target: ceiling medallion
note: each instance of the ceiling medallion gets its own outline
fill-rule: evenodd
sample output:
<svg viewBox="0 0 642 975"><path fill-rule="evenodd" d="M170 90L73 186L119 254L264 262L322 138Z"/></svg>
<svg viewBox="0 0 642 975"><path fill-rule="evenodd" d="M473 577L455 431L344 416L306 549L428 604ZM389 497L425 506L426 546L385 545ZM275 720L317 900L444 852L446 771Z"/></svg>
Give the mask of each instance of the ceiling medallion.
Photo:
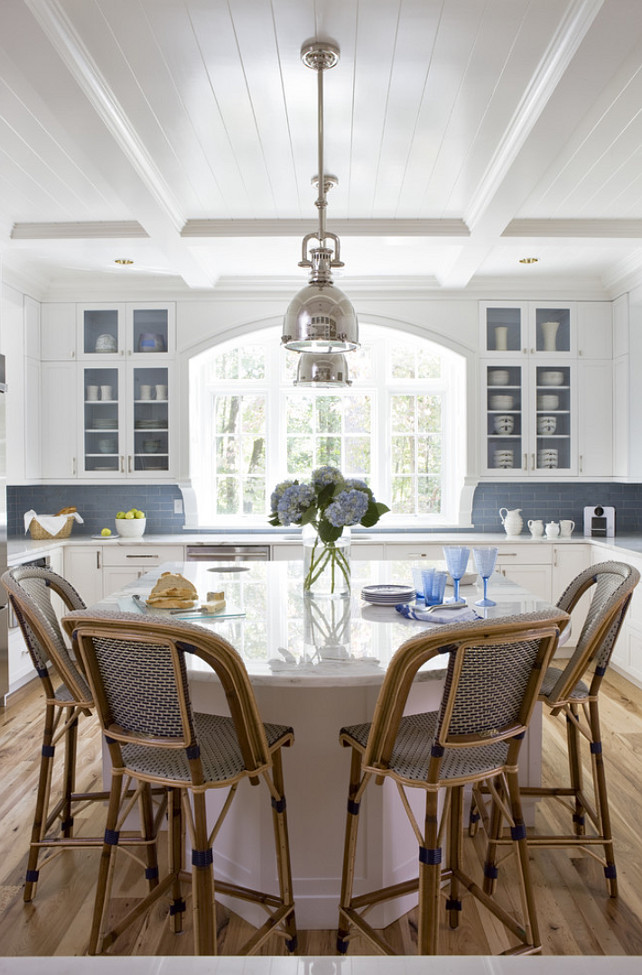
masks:
<svg viewBox="0 0 642 975"><path fill-rule="evenodd" d="M359 345L357 316L348 297L332 283L332 268L344 266L340 256L340 242L338 236L326 229L327 192L337 183L336 177L325 174L324 163L323 114L323 72L337 64L339 59L339 48L335 45L325 42L304 45L300 54L305 65L317 71L318 135L318 171L312 182L317 186L318 194L315 204L318 212L318 229L306 235L302 242L302 256L299 266L310 268L309 283L293 297L284 316L282 342L285 348L307 355L305 361L299 364L296 384L315 386L320 384L336 386L348 385L347 368L342 353L353 350ZM316 245L308 249L309 241L317 241ZM319 358L314 362L313 352Z"/></svg>

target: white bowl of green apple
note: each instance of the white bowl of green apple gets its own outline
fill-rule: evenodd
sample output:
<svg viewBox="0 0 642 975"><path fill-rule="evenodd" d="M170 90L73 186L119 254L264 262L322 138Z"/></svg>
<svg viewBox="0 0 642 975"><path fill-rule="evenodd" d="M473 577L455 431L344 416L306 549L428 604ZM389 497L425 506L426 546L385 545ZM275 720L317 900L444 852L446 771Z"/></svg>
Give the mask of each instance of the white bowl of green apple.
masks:
<svg viewBox="0 0 642 975"><path fill-rule="evenodd" d="M129 538L142 537L144 533L146 525L146 518L144 512L137 509L131 509L126 512L118 512L115 519L116 530L119 536Z"/></svg>

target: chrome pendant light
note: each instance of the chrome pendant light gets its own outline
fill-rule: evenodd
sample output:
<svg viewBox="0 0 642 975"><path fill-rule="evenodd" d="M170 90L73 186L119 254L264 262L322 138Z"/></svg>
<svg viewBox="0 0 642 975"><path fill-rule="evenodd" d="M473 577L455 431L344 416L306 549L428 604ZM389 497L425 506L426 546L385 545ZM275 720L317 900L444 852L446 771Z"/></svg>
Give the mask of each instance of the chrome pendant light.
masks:
<svg viewBox="0 0 642 975"><path fill-rule="evenodd" d="M338 353L315 353L305 352L300 354L297 370L297 377L294 384L298 386L322 388L351 385L351 381L348 377L348 368L345 355Z"/></svg>
<svg viewBox="0 0 642 975"><path fill-rule="evenodd" d="M319 385L321 381L312 376L344 376L342 380L324 380L324 385L346 385L348 381L345 360L340 353L355 349L359 345L357 316L347 296L332 283L331 268L344 266L340 256L340 244L338 236L326 230L325 223L328 190L337 183L337 179L324 173L323 102L323 72L339 61L339 49L333 45L325 42L304 45L300 54L305 65L316 70L318 75L318 174L315 180L318 190L317 203L319 225L317 230L305 236L302 243L302 258L298 266L311 268L309 283L294 296L284 316L282 344L288 349L307 354L299 365L297 385ZM318 241L308 254L308 245L311 240ZM313 365L311 352L318 357L318 366Z"/></svg>

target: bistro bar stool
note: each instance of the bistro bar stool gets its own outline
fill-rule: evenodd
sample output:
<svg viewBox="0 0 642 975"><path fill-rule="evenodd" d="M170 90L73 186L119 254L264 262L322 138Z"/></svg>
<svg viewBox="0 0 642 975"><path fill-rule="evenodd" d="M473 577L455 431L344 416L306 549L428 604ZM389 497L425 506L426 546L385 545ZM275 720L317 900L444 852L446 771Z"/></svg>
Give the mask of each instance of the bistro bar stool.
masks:
<svg viewBox="0 0 642 975"><path fill-rule="evenodd" d="M350 931L353 927L383 954L395 954L390 944L363 917L372 906L418 891L418 954L438 954L441 895L446 894L445 909L451 928L458 927L462 894L468 891L518 939L504 954L533 954L541 948L530 880L526 837L517 779L519 751L548 662L557 645L559 629L568 619L566 612L552 611L462 624L451 624L426 631L402 644L391 661L380 692L372 722L341 729L340 743L352 749L338 937L338 952L346 952ZM418 877L376 891L353 893L359 810L369 784L381 784L386 778L394 781L419 845ZM463 786L480 781L488 782L491 789L501 782L508 798L501 808L510 828L518 869L522 918L517 918L464 872L462 854ZM447 656L447 674L440 708L434 712L403 716L404 707L417 669L440 653ZM422 829L410 806L407 789L422 789L425 794L425 822ZM439 792L444 794L443 812L439 812ZM442 847L447 851L442 865Z"/></svg>
<svg viewBox="0 0 642 975"><path fill-rule="evenodd" d="M271 803L279 894L258 891L217 879L218 892L257 903L268 913L264 924L253 933L237 953L254 954L274 932L282 936L289 951L296 950L296 932L281 755L281 748L294 742L292 728L261 722L247 672L239 654L227 641L203 627L153 616L83 611L65 617L64 622L83 660L111 758L112 785L88 953L104 952L133 921L141 916L168 890L171 898L170 915L172 931L180 932L185 905L181 892L181 880L191 877L183 871L185 822L191 839L191 876L195 950L196 954L217 954L213 864L213 843L244 779L266 788L266 800ZM132 908L129 914L104 931L115 856L119 843L117 826L124 785L130 781L164 787L168 791L169 825L169 870L154 890ZM185 656L195 655L213 669L224 689L230 716L196 713L191 708ZM206 793L213 789L227 789L222 809L210 832L207 821Z"/></svg>
<svg viewBox="0 0 642 975"><path fill-rule="evenodd" d="M66 645L51 599L51 593L57 594L69 611L84 609L85 604L77 591L60 575L47 568L25 566L11 569L2 575L1 580L6 589L33 664L41 681L45 697L45 712L36 803L27 865L24 902L34 899L41 866L49 864L60 851L67 848L102 847L104 836L74 836L74 815L93 802L105 803L109 796L107 791L77 792L75 781L79 720L93 713L92 696L84 674ZM156 881L157 872L155 847L146 837L154 831L150 823L143 837L123 838L123 842L145 847L150 888ZM143 806L141 814L145 823L152 814L150 797L147 791L142 798ZM65 751L60 772L55 752L60 743ZM60 781L60 790L53 790L53 783ZM39 864L40 852L49 853Z"/></svg>
<svg viewBox="0 0 642 975"><path fill-rule="evenodd" d="M617 897L617 881L601 735L598 695L621 627L640 576L636 569L625 563L610 561L590 566L574 579L558 601L557 606L570 614L584 593L592 589L590 606L575 651L563 668L551 665L545 675L539 697L552 716L563 715L566 723L569 775L568 782L546 787L522 787L522 795L553 798L569 811L572 833L543 834L536 829L529 839L529 847L574 848L592 856L602 864L610 896ZM480 812L488 835L485 890L492 891L498 874L497 847L507 842L493 809L481 790L477 790L472 820L472 832ZM582 757L583 750L587 755L592 781L592 794L585 790Z"/></svg>

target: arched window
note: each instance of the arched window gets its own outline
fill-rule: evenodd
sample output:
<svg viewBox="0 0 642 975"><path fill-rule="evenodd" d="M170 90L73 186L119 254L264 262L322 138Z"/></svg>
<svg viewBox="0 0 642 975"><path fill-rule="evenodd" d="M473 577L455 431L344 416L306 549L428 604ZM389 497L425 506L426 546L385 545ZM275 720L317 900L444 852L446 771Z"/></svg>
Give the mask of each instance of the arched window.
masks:
<svg viewBox="0 0 642 975"><path fill-rule="evenodd" d="M456 523L464 470L465 432L465 360L454 352L406 331L361 323L360 328L361 348L347 355L352 386L338 390L299 388L293 385L298 356L281 349L278 329L269 328L212 347L189 360L191 481L197 500L199 527L265 525L273 486L286 478L308 479L312 469L326 463L340 468L345 476L365 479L377 498L390 506L385 525L424 527Z"/></svg>

